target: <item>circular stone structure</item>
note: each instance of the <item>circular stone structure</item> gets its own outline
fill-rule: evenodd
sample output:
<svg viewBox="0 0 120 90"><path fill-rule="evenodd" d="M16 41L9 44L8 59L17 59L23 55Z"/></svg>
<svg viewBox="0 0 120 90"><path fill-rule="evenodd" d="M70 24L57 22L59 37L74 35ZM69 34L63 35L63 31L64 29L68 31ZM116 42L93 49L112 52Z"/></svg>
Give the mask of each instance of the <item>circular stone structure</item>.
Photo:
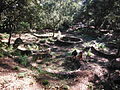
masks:
<svg viewBox="0 0 120 90"><path fill-rule="evenodd" d="M55 43L55 45L64 46L69 46L75 44L81 43L83 41L81 39L76 37L70 36L63 36L65 37L61 37L61 38L56 40Z"/></svg>

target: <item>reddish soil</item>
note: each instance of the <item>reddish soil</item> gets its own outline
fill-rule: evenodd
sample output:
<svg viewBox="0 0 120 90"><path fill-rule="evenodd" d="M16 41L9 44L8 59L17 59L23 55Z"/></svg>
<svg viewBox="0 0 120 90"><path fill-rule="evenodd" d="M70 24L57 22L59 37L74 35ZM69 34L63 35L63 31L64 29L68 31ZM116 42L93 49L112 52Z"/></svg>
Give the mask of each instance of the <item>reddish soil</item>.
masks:
<svg viewBox="0 0 120 90"><path fill-rule="evenodd" d="M23 67L15 62L14 61L13 59L9 58L0 58L0 90L41 90L42 88L36 81L34 77L33 76L33 72L30 70ZM14 66L19 66L20 68L20 70L19 71L14 69L16 67ZM20 72L21 74L24 73L26 74L22 77L19 76Z"/></svg>

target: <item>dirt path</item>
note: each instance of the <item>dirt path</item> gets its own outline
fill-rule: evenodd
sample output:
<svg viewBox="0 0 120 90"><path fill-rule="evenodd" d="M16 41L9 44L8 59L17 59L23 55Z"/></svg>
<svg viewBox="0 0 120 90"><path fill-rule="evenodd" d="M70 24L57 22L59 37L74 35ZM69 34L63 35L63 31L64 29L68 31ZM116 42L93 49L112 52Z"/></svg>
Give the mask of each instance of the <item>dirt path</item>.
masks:
<svg viewBox="0 0 120 90"><path fill-rule="evenodd" d="M16 63L15 63L13 59L9 58L0 58L0 90L42 90L42 86L41 88L40 84L38 84L33 76L34 74L31 70L27 69ZM17 66L19 67L19 70L15 70L16 65Z"/></svg>

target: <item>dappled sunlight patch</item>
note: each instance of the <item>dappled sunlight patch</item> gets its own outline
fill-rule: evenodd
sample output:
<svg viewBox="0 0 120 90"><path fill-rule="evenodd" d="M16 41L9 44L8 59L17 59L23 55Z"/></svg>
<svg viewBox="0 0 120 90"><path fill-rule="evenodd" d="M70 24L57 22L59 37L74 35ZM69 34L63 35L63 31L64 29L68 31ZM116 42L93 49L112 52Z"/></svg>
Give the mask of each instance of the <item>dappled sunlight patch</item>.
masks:
<svg viewBox="0 0 120 90"><path fill-rule="evenodd" d="M3 90L3 89L7 90L26 89L30 89L28 90L33 89L40 89L41 87L42 86L38 85L35 79L36 78L33 78L34 73L30 70L25 68L17 63L15 63L13 59L6 57L8 58L0 58L0 62L4 64L4 66L0 67L0 72L1 70L0 77L0 89ZM9 66L11 67L8 67Z"/></svg>
<svg viewBox="0 0 120 90"><path fill-rule="evenodd" d="M93 63L95 64L92 63L87 66L91 67L91 70L100 77L106 74L107 73L109 72L103 67L98 64Z"/></svg>
<svg viewBox="0 0 120 90"><path fill-rule="evenodd" d="M14 71L12 72L16 71L14 69L15 66L18 66L18 64L14 62L15 61L10 58L6 57L7 58L0 58L0 71L3 72L11 72ZM1 72L1 74L2 74L2 73Z"/></svg>
<svg viewBox="0 0 120 90"><path fill-rule="evenodd" d="M0 81L0 88L3 89L9 90L13 90L16 89L14 90L19 89L36 89L34 88L39 89L42 87L40 86L39 86L33 77L29 76L21 78L19 78L17 77L17 73L13 73L15 74L9 74L11 75L7 74L3 76L1 76Z"/></svg>
<svg viewBox="0 0 120 90"><path fill-rule="evenodd" d="M58 46L53 43L57 40L56 36L55 38L50 37L50 38L43 37L41 38L36 37L32 35L23 34L22 37L24 41L24 44L21 45L17 48L20 49L22 53L23 52L27 50L28 50L33 53L28 55L24 58L23 59L24 55L18 54L17 58L18 57L19 57L24 60L28 59L29 63L28 67L30 66L34 69L32 70L38 71L38 78L37 78L40 85L42 85L43 88L47 88L47 85L51 87L49 88L62 87L67 88L66 87L67 84L70 88L70 90L78 89L79 90L85 89L85 90L89 89L94 88L94 82L90 83L95 77L95 74L97 78L104 80L104 75L108 73L106 67L109 63L108 59L105 59L103 55L103 57L99 57L99 53L97 54L92 51L91 47L94 47L98 52L100 51L104 53L113 53L117 52L115 50L111 51L105 45L103 42L99 42L99 40L95 39L90 38L92 37L86 36L89 40L85 40L85 38L81 35L73 37L75 35L71 36L74 38L69 39L69 37L60 39L64 41L75 42L79 42L79 40L83 41L79 43L74 43L74 44L68 47L69 46ZM82 52L82 60L72 57L72 53L75 49L76 50L79 52L77 53ZM27 72L25 68L17 67L20 65L16 65L15 63L15 65L12 69L16 71L25 71ZM24 80L24 78L28 78L29 77L25 74L21 75L16 75L16 77L22 80ZM11 65L7 66L5 67L10 69ZM3 63L0 65L4 66L7 65ZM62 80L65 84L65 87L62 84ZM31 82L30 85L32 85L35 83ZM13 39L17 37L15 37L11 40L15 41ZM57 84L55 87L54 84L57 83ZM21 88L22 87L18 85L18 87L20 87ZM88 49L84 49L88 47ZM27 79L26 79L26 80L30 81ZM37 76L36 74L35 77Z"/></svg>

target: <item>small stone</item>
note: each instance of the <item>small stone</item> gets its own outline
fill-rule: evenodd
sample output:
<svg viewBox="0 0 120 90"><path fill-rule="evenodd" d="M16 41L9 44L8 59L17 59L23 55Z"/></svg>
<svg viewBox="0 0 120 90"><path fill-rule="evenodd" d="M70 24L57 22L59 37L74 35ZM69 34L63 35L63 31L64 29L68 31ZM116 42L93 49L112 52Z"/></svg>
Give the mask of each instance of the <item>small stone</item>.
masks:
<svg viewBox="0 0 120 90"><path fill-rule="evenodd" d="M37 60L36 63L41 64L43 63L43 60Z"/></svg>
<svg viewBox="0 0 120 90"><path fill-rule="evenodd" d="M32 67L38 67L38 64L36 63L31 63Z"/></svg>

